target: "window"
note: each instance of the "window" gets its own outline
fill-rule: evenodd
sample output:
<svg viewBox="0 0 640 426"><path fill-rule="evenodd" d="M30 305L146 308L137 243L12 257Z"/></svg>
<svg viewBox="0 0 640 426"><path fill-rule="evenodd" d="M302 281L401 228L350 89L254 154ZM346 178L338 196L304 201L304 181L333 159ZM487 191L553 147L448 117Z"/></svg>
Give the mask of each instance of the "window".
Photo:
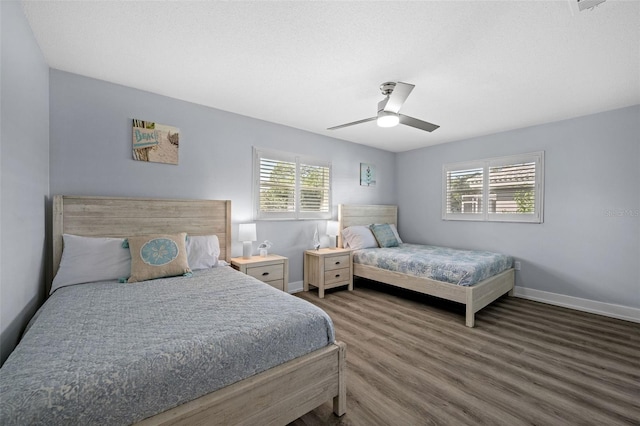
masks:
<svg viewBox="0 0 640 426"><path fill-rule="evenodd" d="M541 223L543 219L543 190L544 152L534 153L443 165L443 196L442 219L447 220L470 220L526 222Z"/></svg>
<svg viewBox="0 0 640 426"><path fill-rule="evenodd" d="M254 149L254 171L255 175L254 186L256 219L331 219L331 163L286 153Z"/></svg>

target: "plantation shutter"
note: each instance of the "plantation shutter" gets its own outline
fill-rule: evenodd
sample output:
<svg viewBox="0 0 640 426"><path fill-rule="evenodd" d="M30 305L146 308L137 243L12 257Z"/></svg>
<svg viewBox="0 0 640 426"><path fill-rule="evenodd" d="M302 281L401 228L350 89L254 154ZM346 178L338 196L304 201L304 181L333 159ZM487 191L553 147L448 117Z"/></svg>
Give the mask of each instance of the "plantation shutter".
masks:
<svg viewBox="0 0 640 426"><path fill-rule="evenodd" d="M286 153L261 151L256 149L254 153L254 159L257 178L254 190L256 194L256 219L327 219L331 217L331 167L330 163Z"/></svg>
<svg viewBox="0 0 640 426"><path fill-rule="evenodd" d="M536 165L533 161L529 162L499 166L493 166L489 168L489 213L502 214L534 214L535 202Z"/></svg>
<svg viewBox="0 0 640 426"><path fill-rule="evenodd" d="M456 215L475 215L482 214L483 210L483 182L484 172L482 167L463 167L455 167L445 171L446 181L446 213Z"/></svg>
<svg viewBox="0 0 640 426"><path fill-rule="evenodd" d="M443 165L443 193L442 218L446 220L474 220L542 223L543 219L544 165L544 151L533 153Z"/></svg>
<svg viewBox="0 0 640 426"><path fill-rule="evenodd" d="M299 175L300 181L299 191L300 195L299 218L322 218L330 216L330 164L318 162L302 159L300 161L300 171Z"/></svg>
<svg viewBox="0 0 640 426"><path fill-rule="evenodd" d="M259 208L260 212L271 213L280 213L295 212L296 164L293 162L276 159L268 156L259 158Z"/></svg>

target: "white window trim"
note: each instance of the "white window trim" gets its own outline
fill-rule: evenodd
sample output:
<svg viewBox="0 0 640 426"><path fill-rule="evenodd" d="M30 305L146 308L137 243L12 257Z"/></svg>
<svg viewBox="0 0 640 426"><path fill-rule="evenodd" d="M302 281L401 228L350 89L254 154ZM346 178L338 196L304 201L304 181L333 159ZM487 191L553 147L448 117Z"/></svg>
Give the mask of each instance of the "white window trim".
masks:
<svg viewBox="0 0 640 426"><path fill-rule="evenodd" d="M444 164L442 171L442 220L479 221L508 222L543 223L544 201L544 150L530 153L455 163ZM489 213L489 171L490 167L522 163L525 162L535 162L535 193L534 214L519 214ZM477 214L465 213L447 213L447 171L473 169L482 167L483 171L482 212Z"/></svg>
<svg viewBox="0 0 640 426"><path fill-rule="evenodd" d="M296 154L281 151L262 149L253 146L253 184L254 216L255 220L307 220L328 219L332 219L332 185L333 175L331 162ZM288 161L296 164L295 193L295 211L291 212L264 212L260 211L260 157L269 156L281 161ZM301 164L324 167L329 168L328 212L300 212L300 181L299 177Z"/></svg>

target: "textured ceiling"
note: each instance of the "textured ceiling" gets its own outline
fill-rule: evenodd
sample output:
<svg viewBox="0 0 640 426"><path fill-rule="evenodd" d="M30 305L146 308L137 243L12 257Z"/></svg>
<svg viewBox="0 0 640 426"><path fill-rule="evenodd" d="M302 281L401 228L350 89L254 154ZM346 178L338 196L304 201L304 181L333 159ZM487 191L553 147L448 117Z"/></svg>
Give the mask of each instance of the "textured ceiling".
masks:
<svg viewBox="0 0 640 426"><path fill-rule="evenodd" d="M23 1L24 11L50 67L395 152L599 112L640 103L640 1L608 0L592 10L579 12L573 1L467 1L383 2L319 2L61 1ZM416 86L400 112L442 126L431 134L405 126L382 129L372 122L329 132L326 128L376 115L377 102L383 99L378 88L384 81L403 81Z"/></svg>

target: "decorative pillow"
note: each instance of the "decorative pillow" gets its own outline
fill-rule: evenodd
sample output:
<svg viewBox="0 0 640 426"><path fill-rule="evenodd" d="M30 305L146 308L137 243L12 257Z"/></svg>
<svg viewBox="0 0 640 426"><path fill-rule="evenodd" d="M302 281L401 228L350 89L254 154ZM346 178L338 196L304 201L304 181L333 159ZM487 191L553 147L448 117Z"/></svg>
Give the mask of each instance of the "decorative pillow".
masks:
<svg viewBox="0 0 640 426"><path fill-rule="evenodd" d="M389 224L399 244L402 244L403 242L400 237L395 224ZM377 223L376 225L378 225Z"/></svg>
<svg viewBox="0 0 640 426"><path fill-rule="evenodd" d="M68 234L63 234L63 249L60 266L52 283L50 293L61 287L69 285L107 280L114 280L129 276L131 268L131 258L129 250L122 248L123 238L102 238L86 237Z"/></svg>
<svg viewBox="0 0 640 426"><path fill-rule="evenodd" d="M131 283L158 278L182 275L189 275L191 272L188 262L185 244L186 232L175 234L162 234L130 237L127 239L131 255L131 275L127 281Z"/></svg>
<svg viewBox="0 0 640 426"><path fill-rule="evenodd" d="M218 237L216 235L196 236L188 235L186 243L186 249L189 267L192 271L214 267L218 264L218 258L220 254L220 250Z"/></svg>
<svg viewBox="0 0 640 426"><path fill-rule="evenodd" d="M375 224L370 226L372 232L380 247L396 247L399 245L398 241L395 236L391 227L389 224Z"/></svg>
<svg viewBox="0 0 640 426"><path fill-rule="evenodd" d="M344 242L344 246L355 250L367 248L377 248L378 244L370 228L366 226L350 226L342 230L342 234Z"/></svg>

